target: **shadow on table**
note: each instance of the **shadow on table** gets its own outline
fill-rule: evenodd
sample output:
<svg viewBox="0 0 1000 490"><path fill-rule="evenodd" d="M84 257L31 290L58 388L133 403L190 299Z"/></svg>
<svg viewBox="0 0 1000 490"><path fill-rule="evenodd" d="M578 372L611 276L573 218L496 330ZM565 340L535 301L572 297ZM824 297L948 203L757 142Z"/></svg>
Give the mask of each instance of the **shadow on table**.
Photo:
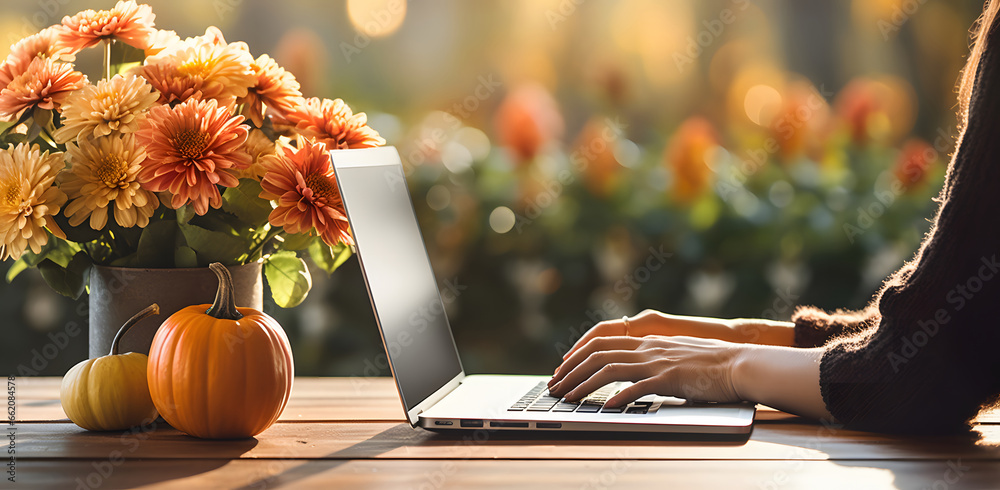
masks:
<svg viewBox="0 0 1000 490"><path fill-rule="evenodd" d="M271 485L293 486L297 482L327 471L359 458L359 453L373 457L402 448L420 445L453 446L457 448L472 446L503 445L538 445L541 441L550 446L555 442L571 442L575 445L587 444L602 445L610 441L627 442L632 445L660 445L669 444L689 446L736 446L746 444L750 435L670 434L620 433L587 433L564 431L504 431L493 429L482 429L474 431L432 431L413 428L403 422L361 442L243 486L240 490L267 488ZM476 459L463 452L463 455L451 459L461 460ZM324 464L309 464L321 460Z"/></svg>
<svg viewBox="0 0 1000 490"><path fill-rule="evenodd" d="M132 453L140 446L151 439L142 439L142 433L131 434L127 431L118 436L112 432L99 432L81 431L67 437L86 444L90 439L95 444L107 443L109 435L120 437L121 443L120 448L109 451L107 457L93 461L83 468L79 476L73 475L72 488L127 489L181 479L212 471L224 466L257 446L258 442L257 438L234 440L213 440L197 439L179 432L157 441L158 445L165 443L162 451L166 453L173 452L170 442L187 443L196 439L200 446L209 448L213 455L212 459L192 458L168 458L160 459L155 471L133 471L127 463Z"/></svg>

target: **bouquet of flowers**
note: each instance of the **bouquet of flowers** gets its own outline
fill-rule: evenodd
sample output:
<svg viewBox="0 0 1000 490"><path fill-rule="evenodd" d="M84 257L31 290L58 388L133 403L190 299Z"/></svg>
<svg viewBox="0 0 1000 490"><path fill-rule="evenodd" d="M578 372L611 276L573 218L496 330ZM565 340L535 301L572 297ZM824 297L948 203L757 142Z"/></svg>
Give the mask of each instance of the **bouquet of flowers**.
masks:
<svg viewBox="0 0 1000 490"><path fill-rule="evenodd" d="M27 267L37 267L49 285L62 294L78 298L85 290L91 265L152 268L201 267L215 261L234 266L261 260L275 301L284 308L302 302L312 284L303 256L308 255L329 274L349 257L352 241L328 151L379 146L385 141L368 125L365 113L354 114L344 101L303 97L297 80L265 53L255 58L244 42L227 42L218 28L210 27L203 36L181 39L173 32L155 28L152 8L127 0L106 11L85 10L14 44L0 67L0 233L0 260L14 259L6 279L10 281ZM104 49L102 74L95 84L74 65L78 51L97 46Z"/></svg>

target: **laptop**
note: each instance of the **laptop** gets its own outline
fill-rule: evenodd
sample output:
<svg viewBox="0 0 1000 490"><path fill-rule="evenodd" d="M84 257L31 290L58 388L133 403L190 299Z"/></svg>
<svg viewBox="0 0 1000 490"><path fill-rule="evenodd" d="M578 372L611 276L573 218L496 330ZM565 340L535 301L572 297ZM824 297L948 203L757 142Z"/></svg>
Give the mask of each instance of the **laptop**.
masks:
<svg viewBox="0 0 1000 490"><path fill-rule="evenodd" d="M730 404L696 403L673 397L648 395L624 407L604 406L604 402L628 383L611 383L576 403L550 396L545 387L550 376L510 375L467 375L464 371L445 310L445 306L422 239L399 154L394 147L331 151L339 188L353 234L357 254L388 360L409 423L429 430L553 431L679 433L738 435L750 433L756 405L748 403Z"/></svg>

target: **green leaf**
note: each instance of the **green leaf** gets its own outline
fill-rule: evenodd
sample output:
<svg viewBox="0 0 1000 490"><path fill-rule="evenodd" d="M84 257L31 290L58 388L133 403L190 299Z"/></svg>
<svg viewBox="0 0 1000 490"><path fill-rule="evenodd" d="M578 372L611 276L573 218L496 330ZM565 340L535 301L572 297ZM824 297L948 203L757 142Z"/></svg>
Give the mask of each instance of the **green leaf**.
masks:
<svg viewBox="0 0 1000 490"><path fill-rule="evenodd" d="M258 197L262 190L260 183L252 179L241 179L237 187L228 188L224 191L222 209L234 215L246 223L255 225L266 223L272 209L268 201Z"/></svg>
<svg viewBox="0 0 1000 490"><path fill-rule="evenodd" d="M340 243L335 247L330 247L320 239L316 239L309 248L310 257L319 267L330 275L351 256L351 252L350 247Z"/></svg>
<svg viewBox="0 0 1000 490"><path fill-rule="evenodd" d="M305 262L290 251L283 251L270 256L264 264L264 273L271 291L272 297L278 306L284 308L291 308L300 304L306 297L311 287L311 278Z"/></svg>
<svg viewBox="0 0 1000 490"><path fill-rule="evenodd" d="M137 267L137 253L131 253L131 254L124 256L114 260L110 264L110 266L117 267Z"/></svg>
<svg viewBox="0 0 1000 490"><path fill-rule="evenodd" d="M195 251L189 247L185 246L179 246L174 253L174 261L175 267L182 268L193 268L198 266L197 255Z"/></svg>
<svg viewBox="0 0 1000 490"><path fill-rule="evenodd" d="M179 224L180 229L189 247L195 251L200 260L199 265L206 265L213 262L220 262L226 265L238 264L243 256L247 255L250 247L245 239L222 232L212 231L196 226L188 224Z"/></svg>
<svg viewBox="0 0 1000 490"><path fill-rule="evenodd" d="M307 234L292 234L281 237L283 238L282 244L280 246L281 249L294 251L305 250L309 248L318 238Z"/></svg>
<svg viewBox="0 0 1000 490"><path fill-rule="evenodd" d="M66 267L60 266L54 262L47 259L38 264L38 269L46 283L57 292L65 296L76 299L82 295L88 283L91 261L85 252L80 252L73 257Z"/></svg>
<svg viewBox="0 0 1000 490"><path fill-rule="evenodd" d="M142 231L138 244L136 259L138 266L148 268L168 268L175 266L173 262L175 251L175 237L177 230L177 222L172 220L151 221Z"/></svg>
<svg viewBox="0 0 1000 490"><path fill-rule="evenodd" d="M45 260L51 260L61 267L66 267L75 254L81 249L77 246L59 238L50 235L47 242L40 250L37 254L27 250L22 256L26 263L30 267L36 267Z"/></svg>
<svg viewBox="0 0 1000 490"><path fill-rule="evenodd" d="M187 224L195 215L193 207L189 204L188 204L181 207L176 210L177 219L178 223L183 224Z"/></svg>
<svg viewBox="0 0 1000 490"><path fill-rule="evenodd" d="M8 283L11 283L20 273L29 268L29 267L23 256L21 257L10 266L6 275L6 279Z"/></svg>

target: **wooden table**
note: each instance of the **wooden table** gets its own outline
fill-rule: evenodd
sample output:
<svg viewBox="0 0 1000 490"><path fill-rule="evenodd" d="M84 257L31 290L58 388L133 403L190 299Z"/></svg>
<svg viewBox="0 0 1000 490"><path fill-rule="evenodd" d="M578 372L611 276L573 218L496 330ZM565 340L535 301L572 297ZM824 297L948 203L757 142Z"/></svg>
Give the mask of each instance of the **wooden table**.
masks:
<svg viewBox="0 0 1000 490"><path fill-rule="evenodd" d="M827 488L859 490L869 488L1000 488L1000 415L993 413L983 415L969 437L889 437L825 426L762 407L750 439L713 441L657 437L606 439L555 434L513 436L482 432L472 436L437 434L408 426L390 378L297 378L290 402L279 422L253 440L209 441L191 438L161 423L145 432L91 433L66 420L58 399L59 378L16 378L16 485L4 480L2 488L249 488L565 488L752 488L756 489Z"/></svg>

